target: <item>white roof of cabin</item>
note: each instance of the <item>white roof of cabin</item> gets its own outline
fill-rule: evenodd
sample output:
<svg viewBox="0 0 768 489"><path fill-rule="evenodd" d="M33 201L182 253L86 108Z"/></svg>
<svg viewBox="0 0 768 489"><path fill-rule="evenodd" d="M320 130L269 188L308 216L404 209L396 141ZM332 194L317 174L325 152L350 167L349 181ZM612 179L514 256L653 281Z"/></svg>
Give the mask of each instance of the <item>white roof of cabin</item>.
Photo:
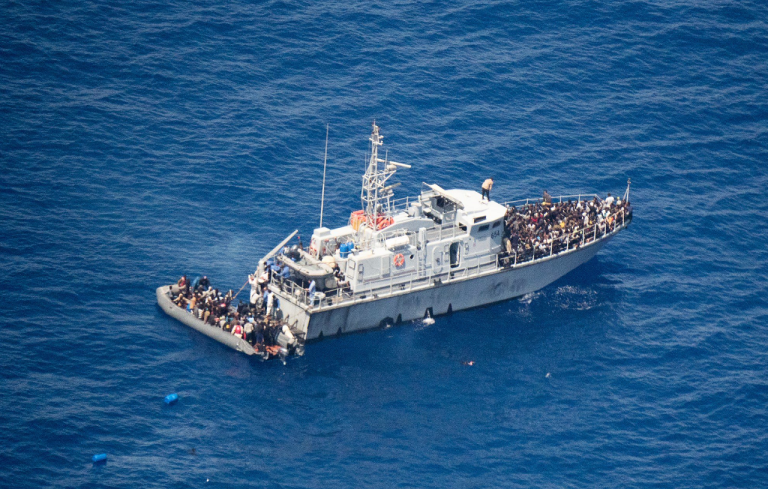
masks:
<svg viewBox="0 0 768 489"><path fill-rule="evenodd" d="M506 210L504 206L498 203L482 199L481 194L475 191L460 189L445 190L445 192L455 199L461 202L464 208L458 212L471 219L477 217L486 216L486 221L492 221L504 217Z"/></svg>

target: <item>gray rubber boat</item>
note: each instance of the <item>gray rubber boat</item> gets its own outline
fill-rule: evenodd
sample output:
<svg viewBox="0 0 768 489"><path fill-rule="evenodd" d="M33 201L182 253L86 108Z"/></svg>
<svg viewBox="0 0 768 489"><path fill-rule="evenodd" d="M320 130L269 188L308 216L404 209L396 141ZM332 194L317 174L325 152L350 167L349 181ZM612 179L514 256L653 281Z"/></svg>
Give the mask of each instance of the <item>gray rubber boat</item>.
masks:
<svg viewBox="0 0 768 489"><path fill-rule="evenodd" d="M237 351L250 355L257 355L265 360L269 358L269 353L265 352L257 352L248 342L225 331L217 327L207 324L193 315L182 309L172 302L170 295L171 288L175 286L161 286L156 289L157 302L164 312L173 318L215 340Z"/></svg>

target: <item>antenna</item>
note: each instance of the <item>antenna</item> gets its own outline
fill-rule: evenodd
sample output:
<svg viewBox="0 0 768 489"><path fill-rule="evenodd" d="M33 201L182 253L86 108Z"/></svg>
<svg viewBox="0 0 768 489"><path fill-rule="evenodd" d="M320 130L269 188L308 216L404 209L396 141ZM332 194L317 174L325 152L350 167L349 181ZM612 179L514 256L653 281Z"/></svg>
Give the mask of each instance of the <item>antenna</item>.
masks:
<svg viewBox="0 0 768 489"><path fill-rule="evenodd" d="M319 227L323 228L323 219L324 199L324 195L326 176L327 157L328 139L329 126L327 123L326 130L326 136L325 149L324 162L323 181L322 185L321 206L320 225Z"/></svg>
<svg viewBox="0 0 768 489"><path fill-rule="evenodd" d="M631 181L632 180L628 179L627 184L627 188L624 195L623 200L627 202L629 201L629 193Z"/></svg>

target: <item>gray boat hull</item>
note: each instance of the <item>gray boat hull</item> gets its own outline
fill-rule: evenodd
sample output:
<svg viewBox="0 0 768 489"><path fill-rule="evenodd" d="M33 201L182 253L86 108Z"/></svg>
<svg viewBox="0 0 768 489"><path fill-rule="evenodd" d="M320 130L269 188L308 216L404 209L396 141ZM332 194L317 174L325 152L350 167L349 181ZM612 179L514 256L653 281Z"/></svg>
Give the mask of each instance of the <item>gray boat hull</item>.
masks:
<svg viewBox="0 0 768 489"><path fill-rule="evenodd" d="M307 340L377 328L390 324L424 318L427 311L434 316L481 306L516 298L543 288L594 257L610 238L605 238L571 252L470 278L449 280L447 276L440 282L418 290L407 290L382 298L372 297L362 298L352 303L333 307L313 308L301 307L285 297L281 304L286 320L296 328L305 332Z"/></svg>

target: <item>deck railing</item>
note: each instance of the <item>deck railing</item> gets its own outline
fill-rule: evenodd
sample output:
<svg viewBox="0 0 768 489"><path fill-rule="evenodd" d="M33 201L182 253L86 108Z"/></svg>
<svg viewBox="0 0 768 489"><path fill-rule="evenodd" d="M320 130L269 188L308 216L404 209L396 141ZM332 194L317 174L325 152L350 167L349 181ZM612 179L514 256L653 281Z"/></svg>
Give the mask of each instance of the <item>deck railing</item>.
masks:
<svg viewBox="0 0 768 489"><path fill-rule="evenodd" d="M386 239L402 235L415 236L415 232L401 230L397 230L390 233L385 231L379 234L374 238L366 239L353 239L356 249L360 250L371 249L377 245L383 244ZM454 224L446 224L431 229L427 231L427 241L440 240L446 238L452 238L465 232L467 228ZM590 201L596 198L602 205L602 199L596 194L575 194L571 195L563 195L551 198L553 203L561 203L569 200L584 201ZM511 201L501 203L506 207L543 203L543 198L529 198ZM406 196L405 198L394 200L389 208L393 211L407 209L409 204L416 201Z"/></svg>
<svg viewBox="0 0 768 489"><path fill-rule="evenodd" d="M369 287L353 291L349 289L339 288L310 296L307 290L295 282L273 275L270 283L295 302L314 311L364 299L385 297L403 291L409 291L434 284L466 279L485 274L527 265L566 253L573 252L582 247L611 236L627 226L627 216L623 207L611 214L601 222L586 227L576 228L566 235L544 241L534 248L520 252L503 250L492 255L464 260L460 266L434 273L431 268L428 274L421 275L418 268L411 273L407 281L397 281L400 277L391 275L387 283L383 284L379 281L372 281ZM433 233L442 233L444 229L440 228ZM444 233L439 237L448 237Z"/></svg>
<svg viewBox="0 0 768 489"><path fill-rule="evenodd" d="M576 200L577 202L586 201L590 201L597 197L598 202L602 203L602 199L596 194L575 194L571 195L563 195L551 198L552 203L559 203ZM513 206L518 207L522 205L535 204L543 203L543 198L530 198L526 199L522 199L513 201L508 201L501 204L507 207Z"/></svg>
<svg viewBox="0 0 768 489"><path fill-rule="evenodd" d="M362 239L352 240L355 244L355 249L360 250L372 249L378 246L384 245L384 242L388 239L400 236L407 236L411 239L411 244L415 244L415 240L418 233L402 229L397 229L390 232L386 231L379 233L375 237L367 239ZM428 230L426 236L427 241L440 240L447 238L452 238L457 236L466 232L466 228L453 224L443 225Z"/></svg>
<svg viewBox="0 0 768 489"><path fill-rule="evenodd" d="M392 214L396 213L398 211L403 211L407 210L410 204L414 202L418 202L418 198L414 198L410 197L399 198L401 199L395 199L391 201L389 209Z"/></svg>
<svg viewBox="0 0 768 489"><path fill-rule="evenodd" d="M386 240L391 238L408 235L409 237L416 234L405 229L396 229L388 232L386 229L382 232L378 233L374 238L353 240L355 244L355 249L360 250L372 249L378 246L383 246Z"/></svg>

